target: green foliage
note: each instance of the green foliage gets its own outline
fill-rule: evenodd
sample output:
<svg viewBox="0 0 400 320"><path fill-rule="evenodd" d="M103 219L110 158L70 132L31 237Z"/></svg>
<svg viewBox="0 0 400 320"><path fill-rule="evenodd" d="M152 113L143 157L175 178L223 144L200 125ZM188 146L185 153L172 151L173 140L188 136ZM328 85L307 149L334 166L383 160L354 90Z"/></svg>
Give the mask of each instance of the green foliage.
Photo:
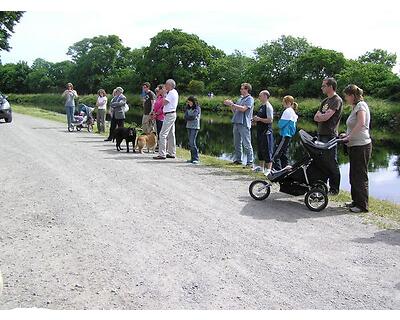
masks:
<svg viewBox="0 0 400 320"><path fill-rule="evenodd" d="M178 88L182 90L186 90L185 84L188 84L191 79L206 80L208 75L208 68L213 59L217 59L226 55L220 50L207 44L196 35L183 32L179 29L174 29L170 30L163 30L151 39L150 45L144 49L143 66L143 73L148 81L155 85L165 82L167 79L172 78L177 80Z"/></svg>
<svg viewBox="0 0 400 320"><path fill-rule="evenodd" d="M19 21L25 12L21 11L0 11L0 51L2 50L9 51L11 48L8 41L14 31L14 27Z"/></svg>
<svg viewBox="0 0 400 320"><path fill-rule="evenodd" d="M73 62L75 62L71 75L71 80L80 91L84 93L96 92L104 83L106 79L118 73L116 77L121 77L121 69L125 69L122 77L126 77L126 68L132 68L134 72L134 66L130 49L123 46L122 41L117 35L110 35L108 36L100 36L92 38L87 38L80 41L69 47L67 54L71 56ZM113 82L108 79L108 83Z"/></svg>
<svg viewBox="0 0 400 320"><path fill-rule="evenodd" d="M11 63L0 66L0 87L2 92L26 93L28 90L26 83L26 78L30 71L31 71L27 63L22 61L15 64L11 64Z"/></svg>
<svg viewBox="0 0 400 320"><path fill-rule="evenodd" d="M397 55L394 53L390 53L385 50L379 49L375 49L371 52L367 52L359 57L358 61L362 63L369 63L380 64L385 66L389 69L391 69L396 65Z"/></svg>
<svg viewBox="0 0 400 320"><path fill-rule="evenodd" d="M208 91L220 94L227 94L237 93L242 82L251 82L250 79L251 70L254 63L253 59L246 56L242 53L236 50L233 54L226 56L220 58L212 61L209 70L209 74L210 82L208 86Z"/></svg>
<svg viewBox="0 0 400 320"><path fill-rule="evenodd" d="M339 84L339 92L348 84L353 83L363 88L366 94L394 101L400 101L400 78L390 70L396 61L396 55L380 49L376 49L361 56L356 60L346 60L342 53L313 46L306 39L290 36L284 36L266 43L255 49L253 58L237 51L229 55L202 40L196 35L186 33L178 29L162 30L152 38L149 46L135 49L125 47L117 35L99 36L81 40L69 47L68 53L72 60L54 63L38 58L30 67L24 62L13 64L0 65L0 90L9 93L61 93L67 82L72 82L80 95L96 93L101 87L110 93L116 86L121 86L129 93L140 93L142 82L149 81L153 88L169 78L175 79L179 93L192 93L198 95L209 92L220 95L238 95L240 84L248 81L253 87L253 96L263 89L267 89L275 96L292 95L296 97L321 97L321 80L328 76L337 77ZM205 100L205 107L215 110L223 109L221 101L214 100Z"/></svg>
<svg viewBox="0 0 400 320"><path fill-rule="evenodd" d="M205 85L203 81L195 80L191 80L188 85L187 89L188 93L195 94L197 95L200 94L204 93L205 89Z"/></svg>
<svg viewBox="0 0 400 320"><path fill-rule="evenodd" d="M279 39L266 43L255 49L256 59L257 64L254 67L253 74L255 78L259 79L260 85L266 87L271 86L276 86L287 87L292 84L295 78L294 68L296 59L308 51L312 47L305 38L298 38L291 36L281 36Z"/></svg>
<svg viewBox="0 0 400 320"><path fill-rule="evenodd" d="M399 92L395 89L399 87L400 81L399 77L394 74L385 64L377 64L369 62L367 63L362 63L358 61L351 60L346 63L346 66L338 76L339 90L343 89L348 84L356 84L363 89L366 94L374 95L379 97L390 98L384 94L391 94L393 95Z"/></svg>
<svg viewBox="0 0 400 320"><path fill-rule="evenodd" d="M368 96L364 98L370 107L372 123L372 128L388 128L397 130L400 129L400 104ZM25 105L34 105L44 109L64 113L64 101L60 94L10 94L9 97L10 102ZM214 96L213 98L203 95L198 95L197 98L203 111L207 111L219 114L231 114L231 110L222 103L226 99L238 99L238 92L234 95L228 96ZM312 121L316 111L318 110L321 100L314 98L299 98L295 100L299 103L298 113L301 121L306 120ZM133 110L142 110L142 102L139 94L130 94L126 94L128 103ZM78 103L83 103L94 107L97 97L96 93L90 95L80 95L78 99ZM273 97L270 100L278 117L283 110L281 98ZM186 103L188 96L181 93L179 100L178 108L182 111ZM350 115L351 108L347 105L343 111L343 119L345 119ZM260 103L256 98L255 105L256 110L259 107ZM109 101L112 95L108 95Z"/></svg>

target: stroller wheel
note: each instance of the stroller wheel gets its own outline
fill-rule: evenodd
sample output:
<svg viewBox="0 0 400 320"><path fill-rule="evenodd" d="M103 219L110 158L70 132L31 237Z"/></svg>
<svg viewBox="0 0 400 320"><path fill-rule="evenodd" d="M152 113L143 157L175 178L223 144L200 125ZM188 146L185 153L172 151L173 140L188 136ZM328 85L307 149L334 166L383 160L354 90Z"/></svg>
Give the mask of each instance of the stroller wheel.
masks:
<svg viewBox="0 0 400 320"><path fill-rule="evenodd" d="M328 204L328 198L327 193L318 186L319 187L314 187L312 188L306 193L305 198L305 203L308 209L312 211L318 212L323 210L324 209L325 209Z"/></svg>
<svg viewBox="0 0 400 320"><path fill-rule="evenodd" d="M315 188L319 188L325 192L327 195L328 193L328 187L326 183L320 180L319 180L313 185L313 189L315 186Z"/></svg>
<svg viewBox="0 0 400 320"><path fill-rule="evenodd" d="M249 188L249 192L252 198L256 200L265 200L270 194L270 185L268 182L261 180L255 180L250 184Z"/></svg>
<svg viewBox="0 0 400 320"><path fill-rule="evenodd" d="M81 131L82 127L80 126L76 126L76 130L79 131Z"/></svg>
<svg viewBox="0 0 400 320"><path fill-rule="evenodd" d="M93 130L93 125L92 124L88 124L87 128L88 132L92 132Z"/></svg>

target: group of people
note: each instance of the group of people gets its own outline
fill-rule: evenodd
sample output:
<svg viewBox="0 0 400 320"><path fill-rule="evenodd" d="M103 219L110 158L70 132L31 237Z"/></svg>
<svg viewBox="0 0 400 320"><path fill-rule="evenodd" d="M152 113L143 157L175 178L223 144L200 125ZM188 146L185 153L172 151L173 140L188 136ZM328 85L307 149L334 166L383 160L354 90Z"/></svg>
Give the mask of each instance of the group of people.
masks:
<svg viewBox="0 0 400 320"><path fill-rule="evenodd" d="M283 112L278 122L279 136L276 144L273 133L274 109L269 101L270 95L269 90L262 90L259 94L260 106L257 112L254 112L254 99L251 95L252 87L249 83L243 83L240 88L240 98L235 102L231 100L225 100L224 104L230 107L233 114L232 118L234 147L235 151L232 164L243 165L257 171L262 171L268 177L272 170L280 170L289 165L288 151L291 140L296 133L297 115L298 104L292 96L288 95L282 99ZM355 85L348 85L343 92L346 103L352 106L352 111L346 122L347 128L346 133L340 135L347 148L350 161L350 178L352 202L346 204L352 212L368 212L368 164L371 156L372 146L369 130L370 120L370 114L368 106L363 97L363 90ZM156 86L155 93L151 90L151 83L145 82L142 87L143 110L142 127L144 133L157 132L158 142L158 154L152 158L156 160L163 160L176 157L175 121L179 97L174 79L168 79L165 84ZM338 131L343 109L343 100L336 92L337 82L332 78L327 78L322 81L321 91L326 95L314 117L318 125L318 141L327 142L339 136ZM129 109L123 88L118 87L113 90L113 97L109 104L111 112L106 113L107 103L106 91L99 89L96 105L97 109L97 123L99 132L105 132L105 121L108 114L111 122L109 137L104 141L111 141L115 128L124 126L125 114ZM187 161L194 164L199 164L199 153L196 140L200 127L201 108L196 97L191 96L187 98L184 116L188 133L189 145L192 157ZM340 179L340 174L337 156L337 147L336 145L329 166L329 193L335 195L339 193ZM64 93L68 127L73 119L75 100L78 95L69 82ZM251 138L251 129L255 125L257 134L257 146L259 166L254 167L254 156ZM245 163L242 163L242 149L244 149Z"/></svg>
<svg viewBox="0 0 400 320"><path fill-rule="evenodd" d="M176 89L176 83L173 79L169 79L163 84L157 86L154 93L149 82L145 82L142 86L143 94L142 93L143 105L142 130L146 134L152 132L156 132L158 141L157 152L159 154L152 158L155 160L163 160L176 157L175 121L177 117L176 113L179 99L179 95ZM123 95L124 91L123 87L118 87L113 90L111 102L109 104L109 111L107 114L107 96L104 89L99 89L96 103L97 115L97 127L99 133L105 132L105 122L108 115L110 122L109 136L104 141L112 141L114 133L116 128L123 127L126 117L126 113L129 109L127 102L127 98ZM197 99L193 95L187 98L187 104L185 112L186 127L188 131L189 144L191 153L191 159L187 161L194 164L199 164L199 154L196 142L197 135L200 128L201 109ZM65 105L67 117L68 127L72 126L75 106L75 101L78 95L72 84L68 82L66 90L61 94L65 99Z"/></svg>
<svg viewBox="0 0 400 320"><path fill-rule="evenodd" d="M254 110L254 100L251 94L252 86L248 83L242 83L240 90L240 98L235 102L225 99L224 104L230 107L232 112L233 134L235 151L232 164L242 165L242 149L244 149L245 157L245 166L257 171L262 171L268 177L271 171L284 169L289 164L288 151L291 140L296 133L297 115L298 104L292 96L288 95L283 98L282 103L284 110L278 122L279 136L275 144L272 127L274 117L274 109L269 101L270 95L269 90L263 90L258 94L261 105L256 113ZM355 85L348 85L343 92L346 103L352 106L352 110L346 122L347 127L346 132L339 136L339 127L343 109L343 99L336 93L337 83L334 78L327 78L322 81L321 89L326 97L321 103L314 117L314 121L318 123L318 141L327 142L335 138L340 137L346 147L350 161L350 180L352 201L345 204L353 212L368 212L368 166L372 150L372 144L369 131L370 125L370 113L369 108L363 97L363 90ZM339 192L340 182L341 177L337 157L337 144L332 153L332 159L326 163L329 171L329 193L336 196ZM257 146L259 166L254 167L254 157L251 138L251 127L256 125L257 137Z"/></svg>

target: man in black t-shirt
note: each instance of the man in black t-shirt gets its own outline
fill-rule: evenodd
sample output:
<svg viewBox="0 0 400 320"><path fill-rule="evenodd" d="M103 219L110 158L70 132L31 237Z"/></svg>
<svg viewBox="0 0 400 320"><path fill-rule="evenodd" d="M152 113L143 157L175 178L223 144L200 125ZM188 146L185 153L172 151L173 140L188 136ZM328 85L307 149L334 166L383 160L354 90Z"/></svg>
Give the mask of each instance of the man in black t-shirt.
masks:
<svg viewBox="0 0 400 320"><path fill-rule="evenodd" d="M154 131L155 133L155 127L154 122L151 118L150 113L152 112L154 103L156 98L155 94L150 90L150 83L146 81L143 85L143 89L144 93L143 98L143 109L142 126L143 132L147 134Z"/></svg>
<svg viewBox="0 0 400 320"><path fill-rule="evenodd" d="M343 106L343 102L339 95L336 94L337 83L335 79L331 78L327 78L323 80L321 88L323 93L328 96L321 103L319 109L313 118L318 124L318 139L323 142L327 142L338 136L338 129L342 113ZM337 157L337 147L336 145L332 152L332 156L326 165L329 171L329 183L330 189L329 193L336 196L339 192L340 182L340 174Z"/></svg>

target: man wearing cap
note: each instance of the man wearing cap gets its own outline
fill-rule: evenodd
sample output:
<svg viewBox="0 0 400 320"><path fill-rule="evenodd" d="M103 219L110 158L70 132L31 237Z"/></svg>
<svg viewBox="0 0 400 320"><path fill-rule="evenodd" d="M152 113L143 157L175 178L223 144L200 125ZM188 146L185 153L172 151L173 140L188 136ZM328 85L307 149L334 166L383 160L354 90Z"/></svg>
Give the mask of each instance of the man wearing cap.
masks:
<svg viewBox="0 0 400 320"><path fill-rule="evenodd" d="M172 79L168 79L165 84L165 88L167 92L167 94L163 101L164 106L163 111L165 116L160 133L159 142L159 152L158 156L152 158L158 160L164 160L167 158L175 158L176 154L175 126L176 115L176 111L178 103L179 97L177 90L175 89L176 85L175 81Z"/></svg>

